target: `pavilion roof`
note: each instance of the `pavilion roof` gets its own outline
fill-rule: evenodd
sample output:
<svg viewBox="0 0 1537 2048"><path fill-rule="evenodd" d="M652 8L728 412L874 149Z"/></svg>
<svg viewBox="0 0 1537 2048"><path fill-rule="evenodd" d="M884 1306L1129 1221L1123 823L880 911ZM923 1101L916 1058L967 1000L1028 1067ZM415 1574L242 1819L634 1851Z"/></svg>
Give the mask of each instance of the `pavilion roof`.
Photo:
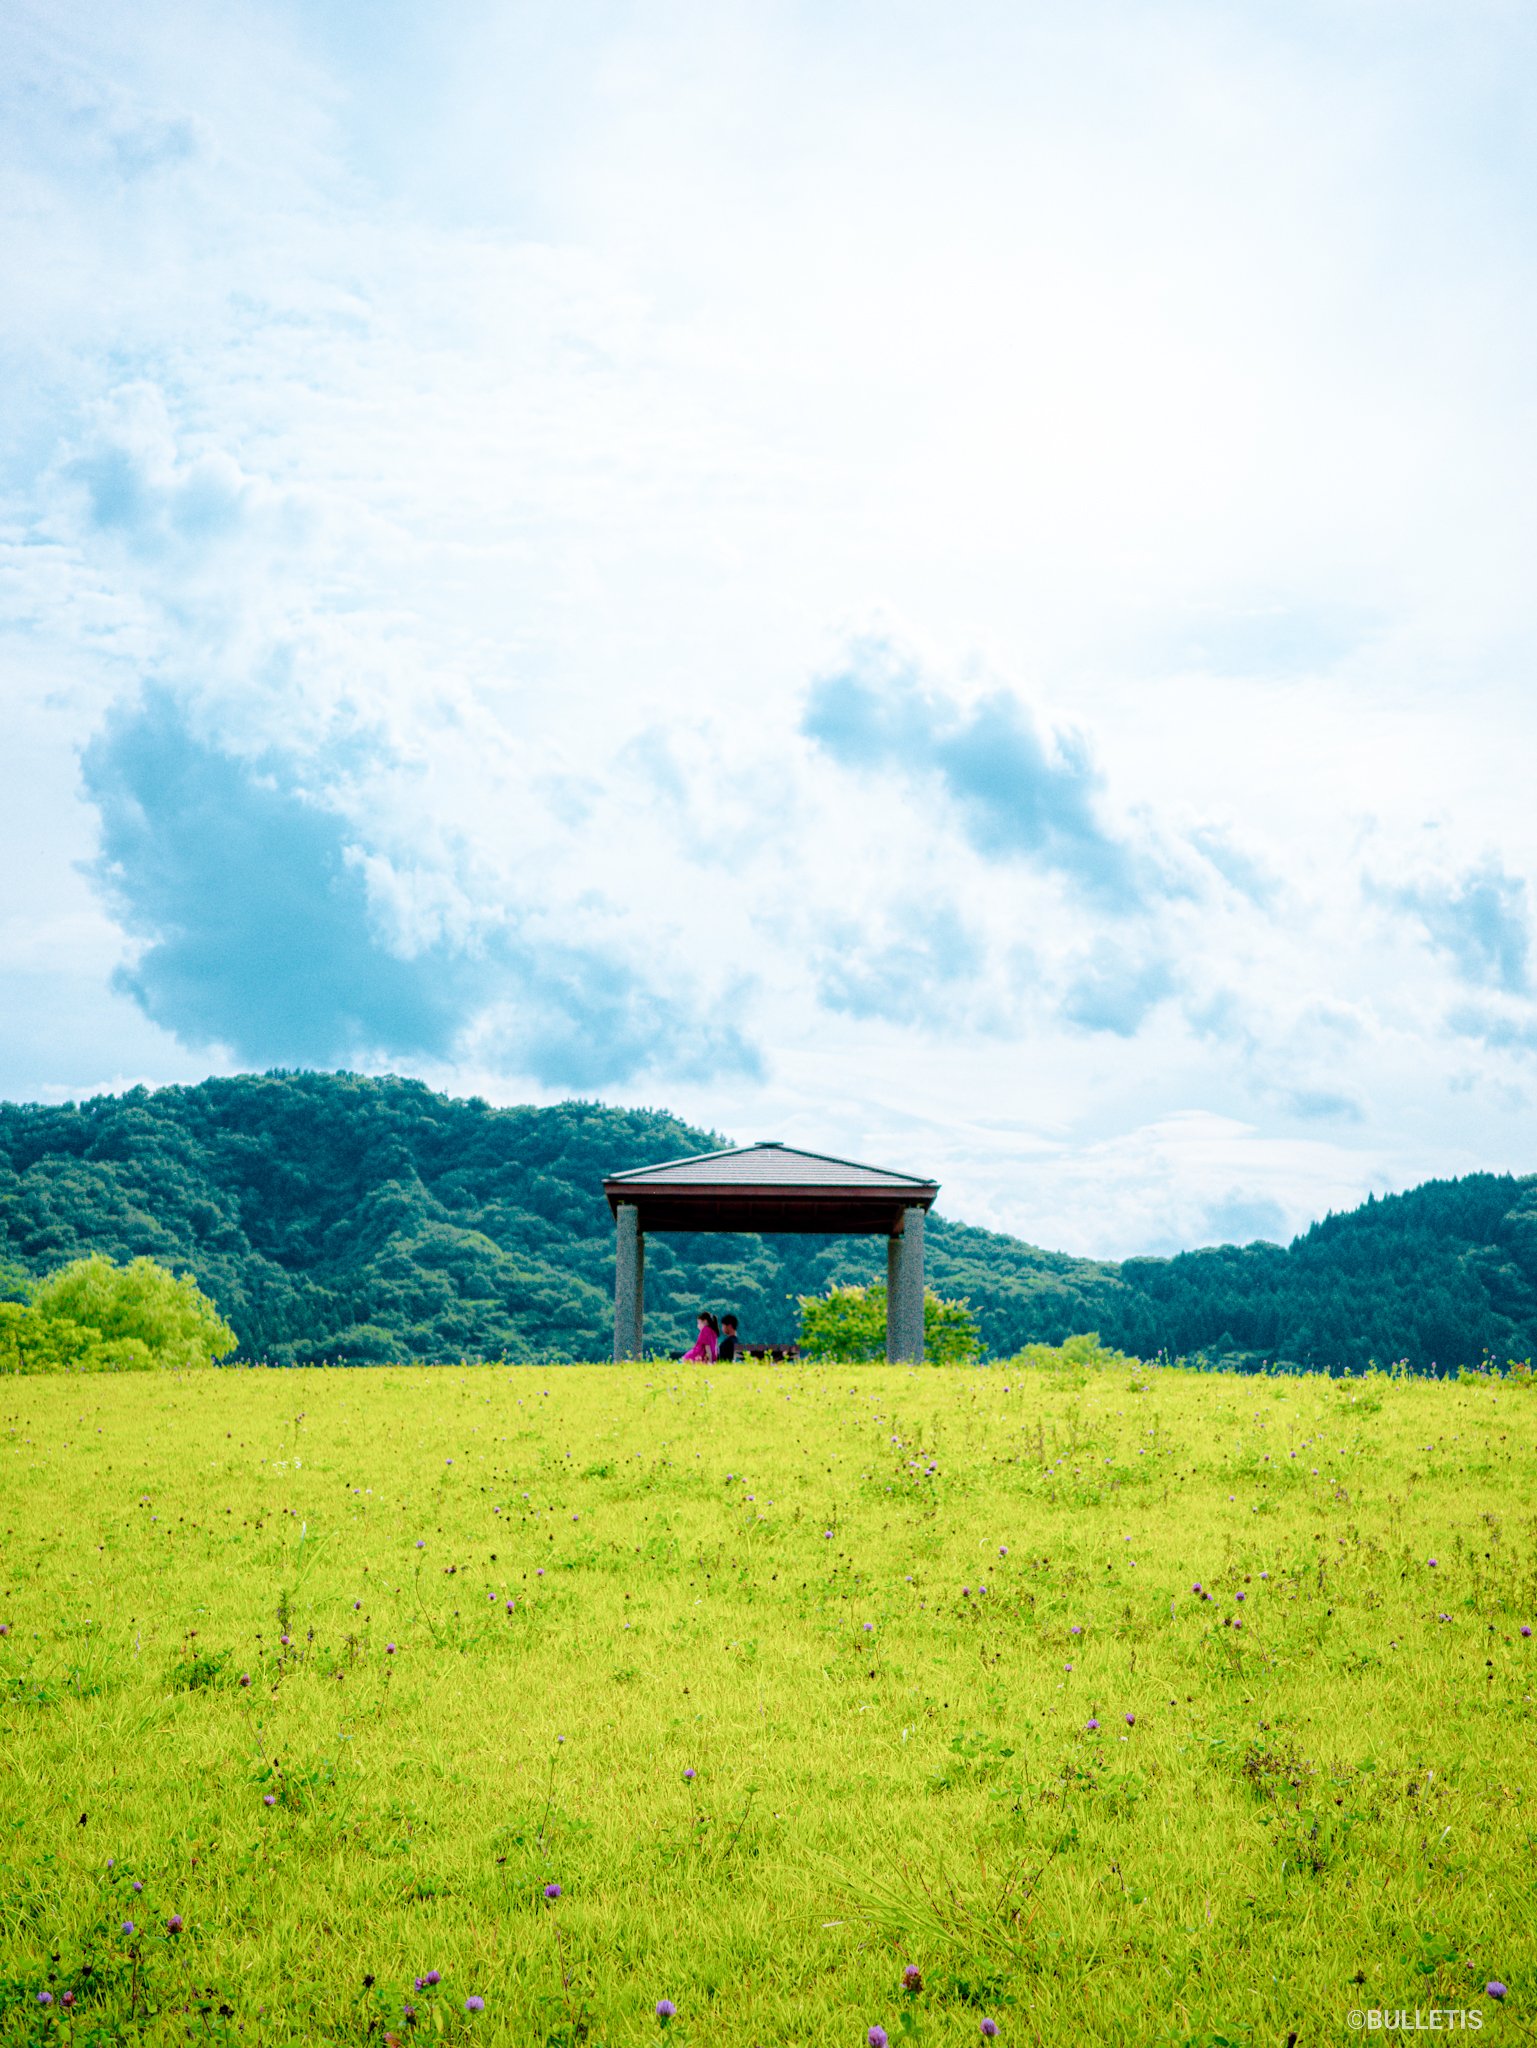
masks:
<svg viewBox="0 0 1537 2048"><path fill-rule="evenodd" d="M768 1141L671 1160L606 1176L603 1189L616 1214L621 1202L635 1205L643 1229L783 1231L837 1234L860 1232L901 1233L909 1209L928 1209L939 1193L937 1182Z"/></svg>
<svg viewBox="0 0 1537 2048"><path fill-rule="evenodd" d="M936 1184L921 1177L794 1148L776 1141L763 1141L750 1145L694 1155L606 1176L605 1185L667 1188L694 1185L739 1188L853 1188L919 1194L936 1189Z"/></svg>

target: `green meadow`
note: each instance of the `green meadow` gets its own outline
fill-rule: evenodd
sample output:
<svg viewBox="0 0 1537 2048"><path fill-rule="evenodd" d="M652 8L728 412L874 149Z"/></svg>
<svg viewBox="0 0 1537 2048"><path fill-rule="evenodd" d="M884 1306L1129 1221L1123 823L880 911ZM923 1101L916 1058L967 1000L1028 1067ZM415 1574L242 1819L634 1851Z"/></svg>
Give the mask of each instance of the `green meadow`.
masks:
<svg viewBox="0 0 1537 2048"><path fill-rule="evenodd" d="M1537 1393L1528 1379L1242 1378L1118 1364L972 1368L614 1367L241 1371L13 1378L0 1387L0 1685L4 1730L0 2041L634 2043L926 2043L1002 2042L1306 2044L1349 2039L1355 2012L1531 2041L1537 1976Z"/></svg>

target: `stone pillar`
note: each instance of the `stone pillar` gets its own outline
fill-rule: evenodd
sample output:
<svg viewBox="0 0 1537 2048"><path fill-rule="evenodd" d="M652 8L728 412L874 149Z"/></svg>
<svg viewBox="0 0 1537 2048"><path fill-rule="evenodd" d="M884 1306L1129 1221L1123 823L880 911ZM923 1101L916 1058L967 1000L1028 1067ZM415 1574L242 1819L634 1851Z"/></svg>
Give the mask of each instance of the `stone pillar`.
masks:
<svg viewBox="0 0 1537 2048"><path fill-rule="evenodd" d="M614 1331L614 1358L616 1362L640 1359L643 1355L644 1305L644 1236L639 1227L639 1211L634 1204L621 1202L616 1209L616 1253Z"/></svg>
<svg viewBox="0 0 1537 2048"><path fill-rule="evenodd" d="M887 1353L890 1362L922 1363L924 1343L924 1209L916 1205L905 1208L902 1234L888 1240Z"/></svg>

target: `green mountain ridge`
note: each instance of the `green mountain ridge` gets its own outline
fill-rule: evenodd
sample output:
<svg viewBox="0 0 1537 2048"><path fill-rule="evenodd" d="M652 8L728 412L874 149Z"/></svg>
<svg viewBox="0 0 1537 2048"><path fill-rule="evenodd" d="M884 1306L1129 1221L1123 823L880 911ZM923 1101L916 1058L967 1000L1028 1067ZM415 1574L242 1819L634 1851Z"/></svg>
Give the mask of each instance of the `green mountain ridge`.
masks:
<svg viewBox="0 0 1537 2048"><path fill-rule="evenodd" d="M602 1358L611 1347L612 1221L600 1184L605 1173L729 1142L661 1111L616 1109L592 1101L507 1109L446 1097L410 1079L276 1072L100 1097L61 1106L0 1104L0 1258L35 1276L92 1250L120 1259L145 1254L195 1276L241 1337L241 1356L278 1362ZM1355 1369L1404 1357L1418 1371L1537 1353L1537 1177L1477 1174L1425 1186L1319 1222L1287 1247L1257 1244L1109 1263L1052 1252L935 1214L928 1233L928 1281L939 1293L970 1298L990 1355L1092 1329L1129 1352ZM647 1342L665 1353L689 1342L699 1304L737 1310L750 1341L782 1341L795 1334L797 1295L884 1275L884 1247L874 1240L700 1234L653 1236L647 1247Z"/></svg>

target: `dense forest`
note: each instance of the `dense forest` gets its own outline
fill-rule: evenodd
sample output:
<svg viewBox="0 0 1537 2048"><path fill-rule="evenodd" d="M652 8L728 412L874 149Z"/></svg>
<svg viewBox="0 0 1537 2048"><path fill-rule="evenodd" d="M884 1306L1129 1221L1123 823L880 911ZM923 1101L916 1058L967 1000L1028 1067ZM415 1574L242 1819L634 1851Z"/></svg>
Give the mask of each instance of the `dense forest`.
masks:
<svg viewBox="0 0 1537 2048"><path fill-rule="evenodd" d="M242 1356L286 1363L603 1357L611 1344L612 1222L601 1188L603 1174L729 1142L668 1115L581 1102L510 1110L443 1096L412 1080L276 1072L50 1106L0 1105L0 1263L35 1278L88 1251L152 1258L196 1278L240 1336ZM928 1280L943 1295L969 1297L991 1355L1093 1329L1122 1349L1240 1366L1271 1362L1353 1368L1405 1357L1416 1371L1537 1353L1537 1179L1475 1174L1379 1201L1319 1223L1287 1247L1256 1243L1112 1265L1045 1251L935 1215L928 1234ZM796 1298L836 1282L884 1277L884 1247L874 1240L681 1234L653 1237L647 1247L647 1339L663 1352L690 1340L697 1303L736 1309L749 1339L780 1342L796 1332Z"/></svg>

